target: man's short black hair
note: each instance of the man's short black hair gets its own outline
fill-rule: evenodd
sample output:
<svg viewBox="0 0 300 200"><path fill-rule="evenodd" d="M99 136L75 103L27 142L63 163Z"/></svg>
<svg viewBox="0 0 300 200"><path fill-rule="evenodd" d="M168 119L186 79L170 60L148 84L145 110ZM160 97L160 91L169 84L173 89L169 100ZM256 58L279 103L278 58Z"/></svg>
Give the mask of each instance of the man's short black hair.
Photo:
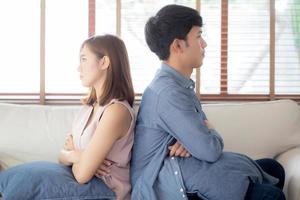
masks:
<svg viewBox="0 0 300 200"><path fill-rule="evenodd" d="M172 42L176 39L186 39L187 35L193 26L197 26L202 27L202 19L197 10L185 6L177 5L167 5L159 10L157 14L148 20L145 26L145 35L146 41L151 51L155 53L161 60L165 60L169 58L170 53L169 49Z"/></svg>

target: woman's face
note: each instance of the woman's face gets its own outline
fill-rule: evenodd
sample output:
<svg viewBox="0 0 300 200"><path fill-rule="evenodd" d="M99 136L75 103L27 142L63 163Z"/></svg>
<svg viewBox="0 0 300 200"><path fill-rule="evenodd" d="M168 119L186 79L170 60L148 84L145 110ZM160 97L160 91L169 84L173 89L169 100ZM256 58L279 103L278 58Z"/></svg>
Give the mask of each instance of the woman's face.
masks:
<svg viewBox="0 0 300 200"><path fill-rule="evenodd" d="M93 87L96 83L102 79L103 73L101 73L101 59L99 60L95 54L89 49L87 45L84 45L80 52L80 63L78 68L78 72L80 72L80 78L83 86L88 87Z"/></svg>

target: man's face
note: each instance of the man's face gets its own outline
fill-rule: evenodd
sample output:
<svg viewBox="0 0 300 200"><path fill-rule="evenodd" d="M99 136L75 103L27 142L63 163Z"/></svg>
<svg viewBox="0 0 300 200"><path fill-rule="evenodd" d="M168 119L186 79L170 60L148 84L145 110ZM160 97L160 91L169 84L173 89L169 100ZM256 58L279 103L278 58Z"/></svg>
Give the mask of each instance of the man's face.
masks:
<svg viewBox="0 0 300 200"><path fill-rule="evenodd" d="M202 37L202 28L198 26L193 26L189 33L188 32L186 46L184 51L186 63L193 68L197 68L201 66L203 63L203 59L205 55L205 48L207 45L205 41Z"/></svg>

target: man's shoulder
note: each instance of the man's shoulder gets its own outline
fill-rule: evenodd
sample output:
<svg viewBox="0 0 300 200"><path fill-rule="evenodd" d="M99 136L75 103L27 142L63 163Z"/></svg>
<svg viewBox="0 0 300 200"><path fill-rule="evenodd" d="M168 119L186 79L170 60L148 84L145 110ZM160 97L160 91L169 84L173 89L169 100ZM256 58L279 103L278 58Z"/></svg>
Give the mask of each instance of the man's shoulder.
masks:
<svg viewBox="0 0 300 200"><path fill-rule="evenodd" d="M156 95L160 95L160 94L165 92L171 89L180 89L181 87L173 78L167 75L163 74L158 74L152 81L149 85L147 89L145 90L150 90L156 94Z"/></svg>
<svg viewBox="0 0 300 200"><path fill-rule="evenodd" d="M175 81L168 77L162 76L156 76L144 91L143 94L139 110L144 111L139 113L147 113L147 116L152 115L156 113L156 108L159 102L163 99L168 99L173 97L170 97L174 95L170 94L181 88Z"/></svg>

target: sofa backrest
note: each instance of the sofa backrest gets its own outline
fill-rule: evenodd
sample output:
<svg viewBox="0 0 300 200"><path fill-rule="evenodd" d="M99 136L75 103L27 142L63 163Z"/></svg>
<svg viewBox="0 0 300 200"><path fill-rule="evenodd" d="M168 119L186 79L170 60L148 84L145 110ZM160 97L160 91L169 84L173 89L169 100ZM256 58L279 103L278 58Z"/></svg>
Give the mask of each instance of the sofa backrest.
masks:
<svg viewBox="0 0 300 200"><path fill-rule="evenodd" d="M279 101L235 104L231 103L221 104L204 104L203 108L208 118L222 136L225 144L225 150L246 154L254 159L265 157L273 157L283 152L292 147L300 145L300 111L298 105L294 101L286 100ZM0 160L9 166L25 162L36 160L45 160L56 161L60 150L63 145L65 137L71 130L72 122L80 106L51 106L0 104Z"/></svg>
<svg viewBox="0 0 300 200"><path fill-rule="evenodd" d="M273 158L279 154L293 147L300 145L300 112L298 104L296 102L289 100L280 100L278 101L247 103L231 104L209 104L203 105L203 109L207 115L208 118L216 128L218 132L222 135L225 145L224 147L226 151L230 151L242 153L247 155L254 159L266 157Z"/></svg>
<svg viewBox="0 0 300 200"><path fill-rule="evenodd" d="M65 136L71 131L71 126L73 119L79 108L79 106L53 106L31 105L0 104L0 159L9 166L34 160L47 160L56 161L58 156L59 151L63 145Z"/></svg>

